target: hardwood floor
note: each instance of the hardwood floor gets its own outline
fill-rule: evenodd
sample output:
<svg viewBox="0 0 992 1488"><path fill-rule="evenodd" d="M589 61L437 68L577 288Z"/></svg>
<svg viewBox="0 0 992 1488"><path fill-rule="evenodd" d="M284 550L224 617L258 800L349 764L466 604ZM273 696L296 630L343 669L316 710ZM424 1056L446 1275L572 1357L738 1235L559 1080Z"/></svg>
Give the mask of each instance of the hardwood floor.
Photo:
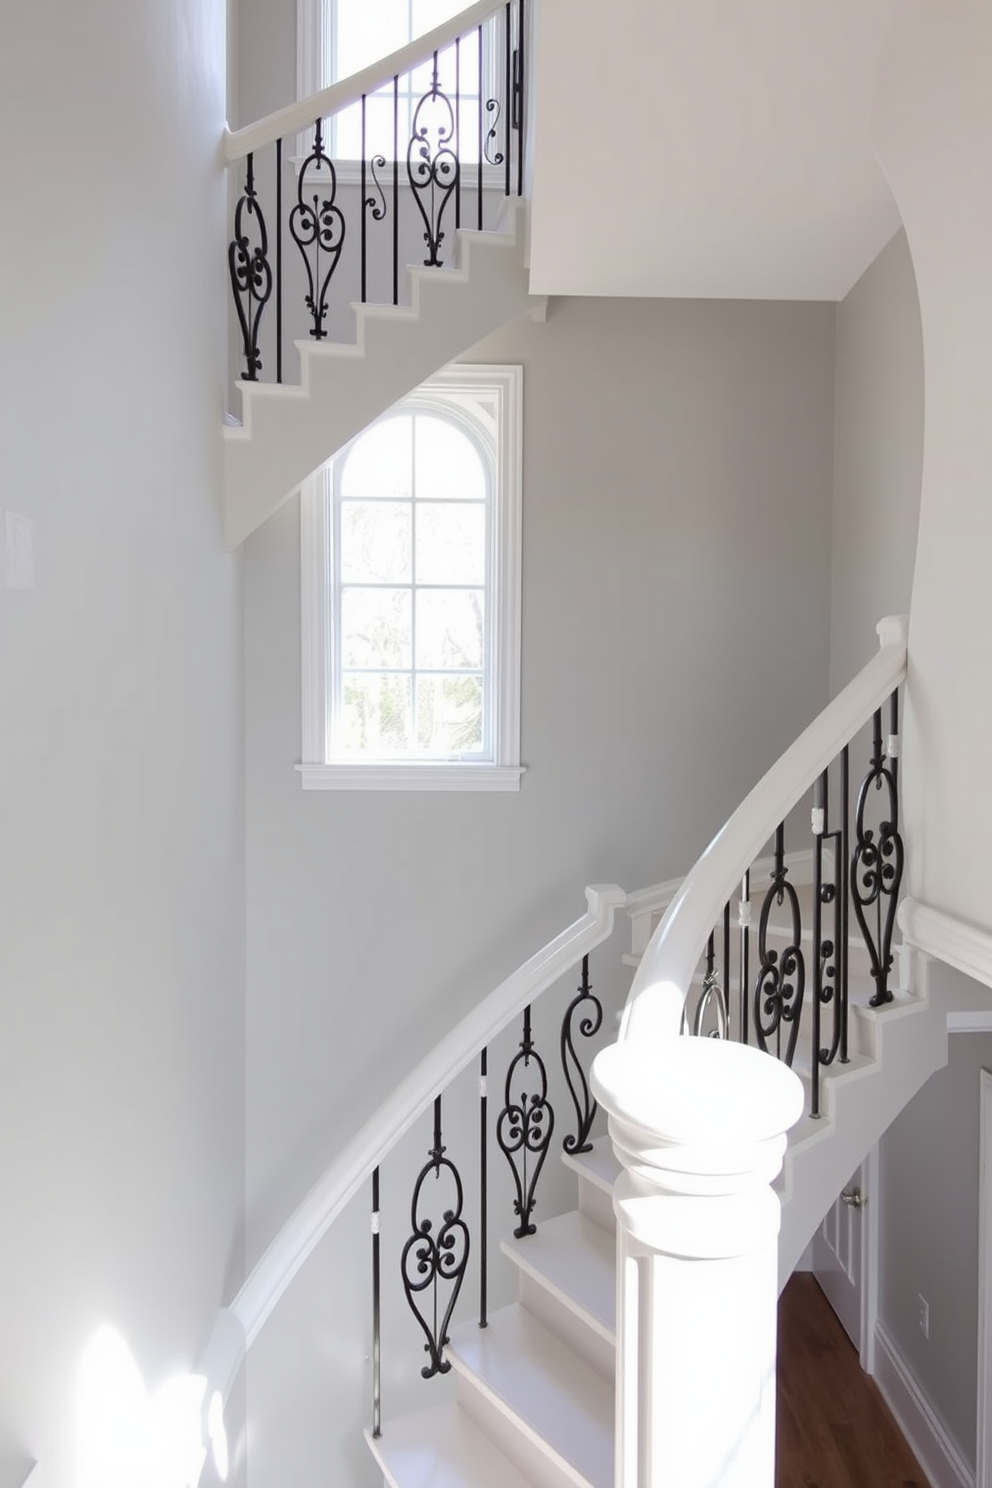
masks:
<svg viewBox="0 0 992 1488"><path fill-rule="evenodd" d="M797 1272L786 1286L779 1304L777 1463L776 1488L929 1488L928 1482L902 1436L873 1381L861 1371L857 1353L811 1274Z"/></svg>

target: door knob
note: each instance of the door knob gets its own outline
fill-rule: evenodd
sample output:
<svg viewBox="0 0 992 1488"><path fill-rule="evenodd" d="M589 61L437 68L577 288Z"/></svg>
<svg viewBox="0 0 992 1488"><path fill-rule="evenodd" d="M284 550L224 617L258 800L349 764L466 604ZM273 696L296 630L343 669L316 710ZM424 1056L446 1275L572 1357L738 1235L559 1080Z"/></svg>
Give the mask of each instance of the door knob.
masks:
<svg viewBox="0 0 992 1488"><path fill-rule="evenodd" d="M856 1186L848 1190L843 1191L840 1196L841 1200L848 1206L859 1210L867 1202L859 1187Z"/></svg>

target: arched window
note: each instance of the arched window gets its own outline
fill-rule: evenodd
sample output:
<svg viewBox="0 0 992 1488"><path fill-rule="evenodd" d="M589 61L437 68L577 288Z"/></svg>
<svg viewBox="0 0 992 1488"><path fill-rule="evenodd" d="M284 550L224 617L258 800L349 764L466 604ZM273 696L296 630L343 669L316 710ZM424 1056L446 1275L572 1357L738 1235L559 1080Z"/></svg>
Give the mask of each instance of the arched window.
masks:
<svg viewBox="0 0 992 1488"><path fill-rule="evenodd" d="M328 787L514 789L519 783L519 368L456 367L408 396L359 436L310 483L303 497L304 635L304 785Z"/></svg>

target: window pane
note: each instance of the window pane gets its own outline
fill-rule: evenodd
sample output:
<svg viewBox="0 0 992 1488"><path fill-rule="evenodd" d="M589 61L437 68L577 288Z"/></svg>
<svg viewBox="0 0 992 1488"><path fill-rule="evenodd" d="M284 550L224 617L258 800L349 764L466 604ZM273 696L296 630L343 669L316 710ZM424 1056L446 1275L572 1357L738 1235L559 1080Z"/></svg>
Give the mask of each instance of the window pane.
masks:
<svg viewBox="0 0 992 1488"><path fill-rule="evenodd" d="M360 0L356 3L342 3L336 4L336 79L348 76L405 45L410 38L408 0Z"/></svg>
<svg viewBox="0 0 992 1488"><path fill-rule="evenodd" d="M341 598L341 661L344 668L397 668L411 666L411 591L407 589L378 589L344 588Z"/></svg>
<svg viewBox="0 0 992 1488"><path fill-rule="evenodd" d="M436 499L461 499L484 500L486 496L486 475L481 457L471 440L458 428L437 418L421 415L416 418L415 467L416 490L418 497Z"/></svg>
<svg viewBox="0 0 992 1488"><path fill-rule="evenodd" d="M456 15L465 8L463 0L413 0L412 9L413 37L423 34Z"/></svg>
<svg viewBox="0 0 992 1488"><path fill-rule="evenodd" d="M411 751L411 680L409 676L392 674L374 675L344 673L343 678L343 715L342 744L345 751L379 754Z"/></svg>
<svg viewBox="0 0 992 1488"><path fill-rule="evenodd" d="M416 512L416 581L424 584L483 585L485 581L485 507L481 504L450 504L418 501Z"/></svg>
<svg viewBox="0 0 992 1488"><path fill-rule="evenodd" d="M481 590L439 590L423 589L416 592L416 667L421 668L458 669L480 669L483 664L484 594Z"/></svg>
<svg viewBox="0 0 992 1488"><path fill-rule="evenodd" d="M345 583L396 583L409 582L411 578L411 525L412 509L409 503L385 501L359 501L343 500L340 505L340 578Z"/></svg>
<svg viewBox="0 0 992 1488"><path fill-rule="evenodd" d="M419 675L417 679L417 743L422 750L436 754L459 754L481 752L483 743L483 689L481 676L447 677L434 677Z"/></svg>
<svg viewBox="0 0 992 1488"><path fill-rule="evenodd" d="M347 456L341 478L340 493L342 497L383 498L411 497L412 443L412 418L408 415L401 415L376 425L358 440Z"/></svg>

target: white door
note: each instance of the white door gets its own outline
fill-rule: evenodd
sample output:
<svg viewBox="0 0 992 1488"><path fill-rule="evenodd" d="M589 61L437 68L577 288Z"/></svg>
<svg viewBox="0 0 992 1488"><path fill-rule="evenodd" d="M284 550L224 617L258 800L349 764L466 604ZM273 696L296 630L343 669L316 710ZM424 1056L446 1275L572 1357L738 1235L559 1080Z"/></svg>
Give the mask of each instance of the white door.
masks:
<svg viewBox="0 0 992 1488"><path fill-rule="evenodd" d="M867 1216L877 1159L877 1150L855 1172L825 1217L813 1241L813 1273L858 1352L863 1367L870 1369L871 1338L873 1319L869 1317L868 1294L870 1275L869 1245L870 1223Z"/></svg>

